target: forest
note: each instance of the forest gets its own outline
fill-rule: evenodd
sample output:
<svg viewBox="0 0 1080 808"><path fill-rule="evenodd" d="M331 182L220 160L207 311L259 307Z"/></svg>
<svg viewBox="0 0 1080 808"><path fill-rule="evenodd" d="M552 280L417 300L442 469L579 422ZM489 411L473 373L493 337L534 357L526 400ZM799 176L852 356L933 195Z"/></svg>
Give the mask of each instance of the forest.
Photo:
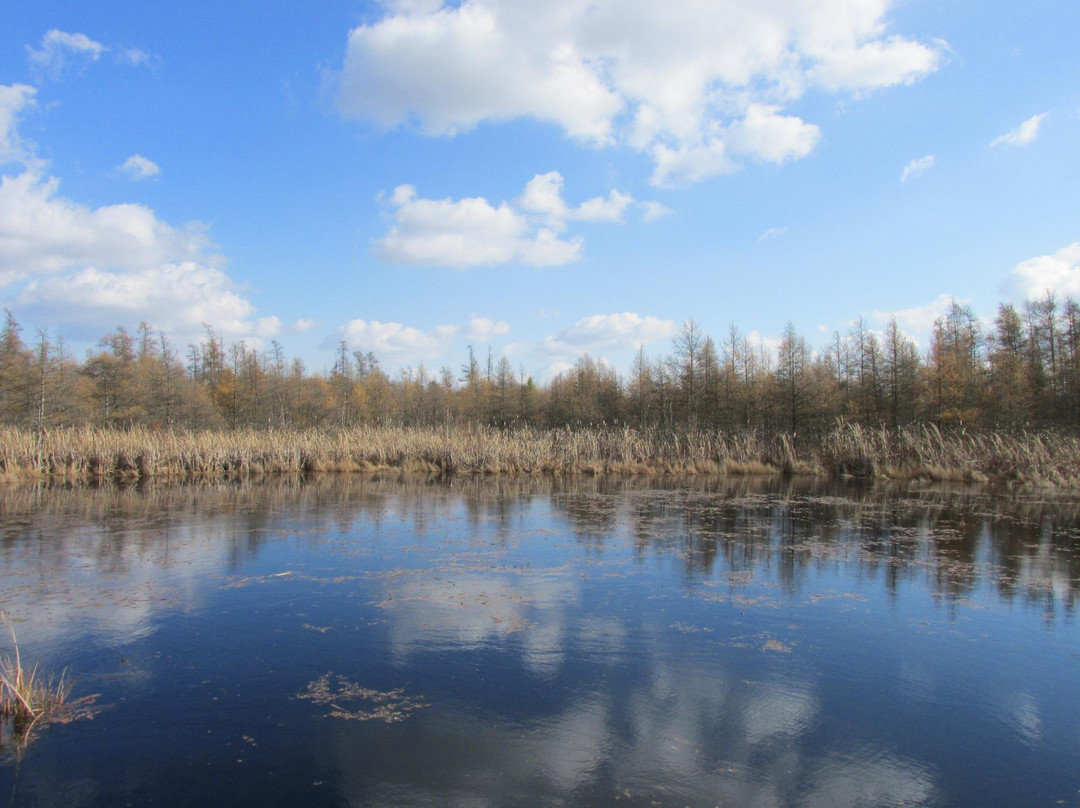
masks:
<svg viewBox="0 0 1080 808"><path fill-rule="evenodd" d="M1050 294L1019 307L1001 303L992 322L956 302L935 322L928 346L922 352L893 319L878 333L863 318L816 348L789 323L775 352L753 342L733 324L720 340L704 333L693 320L685 321L664 356L648 356L641 348L625 374L585 353L571 368L541 385L505 357L478 356L470 345L462 366L432 371L422 365L388 376L375 356L340 344L329 372L309 372L299 358L289 359L278 342L257 353L242 342L228 344L209 326L202 341L179 348L145 322L132 332L118 326L81 359L43 329L28 337L9 310L0 337L0 422L19 429L39 431L68 426L200 430L343 428L362 425L412 427L471 424L509 429L622 425L638 429L757 431L809 435L830 429L839 419L869 427L895 429L914 424L1012 431L1080 426L1080 306L1069 297L1062 302Z"/></svg>

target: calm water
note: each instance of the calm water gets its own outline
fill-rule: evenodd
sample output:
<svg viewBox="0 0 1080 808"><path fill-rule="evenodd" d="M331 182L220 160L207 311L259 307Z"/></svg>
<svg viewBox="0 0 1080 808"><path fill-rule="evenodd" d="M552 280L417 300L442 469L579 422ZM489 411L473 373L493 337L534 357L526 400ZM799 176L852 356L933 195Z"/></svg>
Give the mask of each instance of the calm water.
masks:
<svg viewBox="0 0 1080 808"><path fill-rule="evenodd" d="M45 727L19 753L5 724L0 761L0 805L16 806L444 806L1029 806L1080 805L1080 634L1076 617L1080 570L1080 506L1075 498L981 491L713 481L529 480L386 481L334 478L251 485L84 491L0 488L0 607L15 619L23 655L56 672L67 664L78 676L75 695L100 694L93 719Z"/></svg>

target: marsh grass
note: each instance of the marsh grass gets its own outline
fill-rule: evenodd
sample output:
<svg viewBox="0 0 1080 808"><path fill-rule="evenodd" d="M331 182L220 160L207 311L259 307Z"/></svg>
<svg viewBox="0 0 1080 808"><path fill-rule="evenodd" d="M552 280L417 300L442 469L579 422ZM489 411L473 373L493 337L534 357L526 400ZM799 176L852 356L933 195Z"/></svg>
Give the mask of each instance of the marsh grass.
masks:
<svg viewBox="0 0 1080 808"><path fill-rule="evenodd" d="M1056 432L943 431L931 424L892 429L870 428L841 420L828 429L811 434L767 433L761 430L646 430L604 425L578 429L498 428L469 425L446 427L363 426L330 430L278 430L180 431L68 428L39 433L0 426L0 480L44 479L82 483L192 478L233 479L284 473L411 473L425 475L484 474L747 475L822 475L896 479L959 480L1007 480L1063 486L1080 485L1080 442L1076 435Z"/></svg>

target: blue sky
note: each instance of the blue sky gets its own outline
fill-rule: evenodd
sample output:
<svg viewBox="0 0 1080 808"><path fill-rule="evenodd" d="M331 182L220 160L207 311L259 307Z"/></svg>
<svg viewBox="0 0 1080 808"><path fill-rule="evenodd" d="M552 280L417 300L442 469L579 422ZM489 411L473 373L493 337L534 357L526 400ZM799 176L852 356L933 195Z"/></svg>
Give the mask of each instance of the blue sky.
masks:
<svg viewBox="0 0 1080 808"><path fill-rule="evenodd" d="M148 321L181 347L202 337L202 324L259 349L275 339L313 370L327 369L338 341L376 354L387 368L461 366L468 344L545 379L587 352L625 370L638 345L659 356L687 317L721 342L731 323L769 345L789 320L816 347L860 316L879 329L891 314L924 346L932 319L955 297L991 319L1000 301L1080 293L1080 9L1075 0L1022 4L967 0L668 0L549 0L544 4L500 0L279 3L9 2L0 34L0 304L12 310L29 338L40 325L83 350L110 329Z"/></svg>

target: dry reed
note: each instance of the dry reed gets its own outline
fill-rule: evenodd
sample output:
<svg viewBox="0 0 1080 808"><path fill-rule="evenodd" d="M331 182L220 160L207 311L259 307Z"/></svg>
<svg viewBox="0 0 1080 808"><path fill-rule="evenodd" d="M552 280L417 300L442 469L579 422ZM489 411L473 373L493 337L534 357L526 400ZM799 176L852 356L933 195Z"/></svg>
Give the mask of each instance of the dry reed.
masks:
<svg viewBox="0 0 1080 808"><path fill-rule="evenodd" d="M932 425L916 425L895 430L870 428L841 420L830 429L815 435L768 434L757 430L645 430L607 426L547 429L523 428L508 430L470 425L447 427L362 426L332 430L157 431L139 428L129 430L68 428L39 433L0 426L0 480L45 479L81 482L192 478L243 478L282 473L352 472L412 472L437 475L515 473L530 474L799 474L941 480L1012 480L1068 486L1080 484L1080 442L1074 434L943 431Z"/></svg>

